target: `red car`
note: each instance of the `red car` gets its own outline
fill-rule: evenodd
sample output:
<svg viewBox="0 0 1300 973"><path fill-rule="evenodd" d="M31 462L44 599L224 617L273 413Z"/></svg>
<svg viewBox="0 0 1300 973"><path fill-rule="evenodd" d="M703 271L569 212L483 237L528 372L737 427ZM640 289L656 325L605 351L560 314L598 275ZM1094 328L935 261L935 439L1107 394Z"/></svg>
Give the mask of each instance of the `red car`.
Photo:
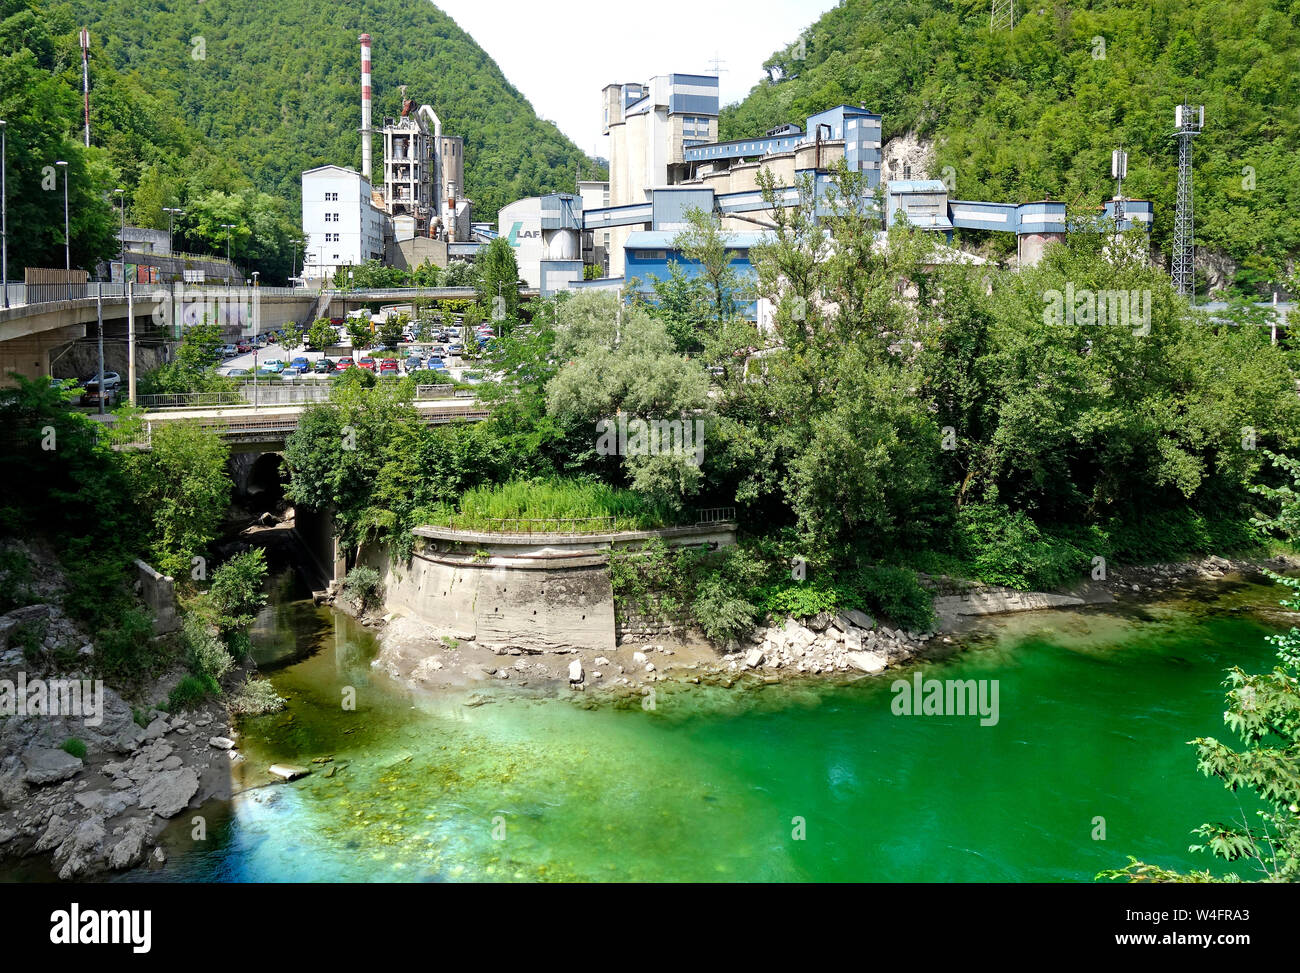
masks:
<svg viewBox="0 0 1300 973"><path fill-rule="evenodd" d="M369 357L362 357L357 363L359 367L373 372L376 368L376 364L374 359Z"/></svg>
<svg viewBox="0 0 1300 973"><path fill-rule="evenodd" d="M335 371L345 371L349 368L354 366L354 361L352 357L344 357L337 360L335 367Z"/></svg>
<svg viewBox="0 0 1300 973"><path fill-rule="evenodd" d="M253 350L253 346L249 340L241 338L236 345L237 352L241 354L249 352Z"/></svg>
<svg viewBox="0 0 1300 973"><path fill-rule="evenodd" d="M386 359L379 362L378 371L379 374L398 374L398 362L394 359Z"/></svg>

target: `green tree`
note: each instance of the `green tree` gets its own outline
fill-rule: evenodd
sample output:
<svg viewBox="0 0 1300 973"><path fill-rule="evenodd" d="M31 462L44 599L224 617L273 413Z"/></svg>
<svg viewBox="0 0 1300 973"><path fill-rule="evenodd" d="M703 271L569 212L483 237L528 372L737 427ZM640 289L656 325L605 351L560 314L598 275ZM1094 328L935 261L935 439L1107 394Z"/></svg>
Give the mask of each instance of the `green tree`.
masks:
<svg viewBox="0 0 1300 973"><path fill-rule="evenodd" d="M184 585L190 582L193 557L208 557L210 544L218 535L233 485L226 470L230 447L216 434L185 421L160 424L154 431L150 449L130 455L128 466L136 501L150 523L149 553L153 567Z"/></svg>
<svg viewBox="0 0 1300 973"><path fill-rule="evenodd" d="M486 317L494 322L513 321L518 311L520 278L514 249L505 238L497 237L477 255L476 262L479 279L476 285L479 297L479 303Z"/></svg>
<svg viewBox="0 0 1300 973"><path fill-rule="evenodd" d="M323 351L336 342L338 337L336 329L328 319L316 319L306 333L306 341L314 349Z"/></svg>

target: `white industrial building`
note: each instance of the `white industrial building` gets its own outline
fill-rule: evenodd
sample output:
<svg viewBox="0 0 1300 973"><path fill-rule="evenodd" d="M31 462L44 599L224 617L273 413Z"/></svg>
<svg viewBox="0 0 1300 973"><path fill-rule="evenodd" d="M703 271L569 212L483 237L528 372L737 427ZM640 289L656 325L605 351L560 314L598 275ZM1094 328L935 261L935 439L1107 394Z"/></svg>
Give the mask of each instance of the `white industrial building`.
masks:
<svg viewBox="0 0 1300 973"><path fill-rule="evenodd" d="M332 278L337 269L384 258L384 211L374 204L372 188L368 180L354 170L335 165L325 165L302 173L302 222L306 245L302 276L308 279Z"/></svg>
<svg viewBox="0 0 1300 973"><path fill-rule="evenodd" d="M498 215L499 234L514 247L519 276L546 296L567 288L569 283L582 280L584 274L581 245L583 203L580 197L567 193L557 193L517 201L501 208Z"/></svg>

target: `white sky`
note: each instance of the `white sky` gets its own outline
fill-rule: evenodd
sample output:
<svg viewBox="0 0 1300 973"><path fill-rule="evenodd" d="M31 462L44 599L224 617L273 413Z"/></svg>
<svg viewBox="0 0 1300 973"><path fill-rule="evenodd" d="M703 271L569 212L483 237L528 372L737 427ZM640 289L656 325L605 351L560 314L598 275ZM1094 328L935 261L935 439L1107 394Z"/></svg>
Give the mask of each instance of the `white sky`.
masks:
<svg viewBox="0 0 1300 973"><path fill-rule="evenodd" d="M651 76L673 72L711 73L715 56L723 62L720 84L722 105L738 101L763 77L762 64L775 51L795 41L800 33L838 0L703 0L685 5L604 0L435 0L498 64L510 82L528 98L539 116L554 121L585 153L608 157L607 139L601 135L600 90L609 83L646 82Z"/></svg>

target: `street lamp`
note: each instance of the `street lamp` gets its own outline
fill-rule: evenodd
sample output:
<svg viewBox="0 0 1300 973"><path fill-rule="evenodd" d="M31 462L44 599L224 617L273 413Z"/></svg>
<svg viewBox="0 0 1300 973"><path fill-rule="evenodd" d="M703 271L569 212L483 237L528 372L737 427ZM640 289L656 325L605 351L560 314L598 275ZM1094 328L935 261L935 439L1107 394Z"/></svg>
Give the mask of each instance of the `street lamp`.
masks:
<svg viewBox="0 0 1300 973"><path fill-rule="evenodd" d="M221 224L221 227L227 229L227 261L230 262L231 258L231 234L236 225L233 224Z"/></svg>
<svg viewBox="0 0 1300 973"><path fill-rule="evenodd" d="M7 269L7 192L5 183L6 165L6 130L7 122L0 118L0 243L3 280L3 304L4 308L9 308Z"/></svg>
<svg viewBox="0 0 1300 973"><path fill-rule="evenodd" d="M253 271L252 274L253 282L253 286L256 288L259 284L258 279L260 275L260 271Z"/></svg>
<svg viewBox="0 0 1300 973"><path fill-rule="evenodd" d="M167 207L162 210L169 214L169 256L174 254L173 236L174 226L174 220L176 216L184 215L184 211L179 208L175 208Z"/></svg>
<svg viewBox="0 0 1300 973"><path fill-rule="evenodd" d="M65 241L65 271L67 271L67 296L71 301L70 250L69 211L68 202L68 163L64 160L57 160L55 165L63 169L64 179Z"/></svg>

